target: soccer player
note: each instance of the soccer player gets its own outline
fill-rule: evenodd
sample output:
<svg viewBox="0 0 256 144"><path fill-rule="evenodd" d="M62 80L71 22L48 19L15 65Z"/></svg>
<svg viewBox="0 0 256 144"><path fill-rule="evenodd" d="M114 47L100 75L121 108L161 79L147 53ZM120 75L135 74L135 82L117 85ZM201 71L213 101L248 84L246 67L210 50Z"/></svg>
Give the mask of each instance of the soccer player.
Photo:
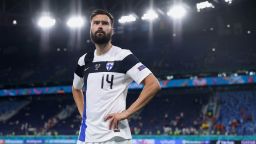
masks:
<svg viewBox="0 0 256 144"><path fill-rule="evenodd" d="M131 52L130 50L122 49L116 46L112 45L111 40L113 33L113 16L105 10L95 10L91 15L91 24L90 31L91 39L95 45L96 49L94 50L88 48L86 53L79 58L77 67L74 76L72 91L75 102L82 117L82 122L78 139L77 144L131 144L131 134L127 118L128 118L147 104L160 89L159 82L149 69L142 64ZM129 84L133 81L144 84L144 87L136 101L126 110L126 98ZM86 92L84 99L82 88L85 82Z"/></svg>

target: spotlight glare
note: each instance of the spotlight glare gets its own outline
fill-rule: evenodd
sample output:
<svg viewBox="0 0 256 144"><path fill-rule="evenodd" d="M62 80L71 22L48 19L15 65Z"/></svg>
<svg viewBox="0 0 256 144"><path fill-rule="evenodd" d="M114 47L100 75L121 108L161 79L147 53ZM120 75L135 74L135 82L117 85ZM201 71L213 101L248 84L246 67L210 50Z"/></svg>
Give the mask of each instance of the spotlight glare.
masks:
<svg viewBox="0 0 256 144"><path fill-rule="evenodd" d="M122 24L126 23L130 23L136 21L136 17L133 15L131 14L127 16L123 16L117 21Z"/></svg>
<svg viewBox="0 0 256 144"><path fill-rule="evenodd" d="M182 19L186 14L187 13L185 8L183 8L185 7L181 5L178 5L171 7L169 11L168 10L167 15L173 18L174 19Z"/></svg>
<svg viewBox="0 0 256 144"><path fill-rule="evenodd" d="M204 1L206 2L201 2L196 4L197 10L199 13L202 9L211 8L215 8L213 4L208 1Z"/></svg>
<svg viewBox="0 0 256 144"><path fill-rule="evenodd" d="M53 18L49 16L42 16L38 21L38 26L40 26L42 28L49 28L54 26L56 22L57 21Z"/></svg>
<svg viewBox="0 0 256 144"><path fill-rule="evenodd" d="M14 20L12 21L13 25L17 25L17 20Z"/></svg>
<svg viewBox="0 0 256 144"><path fill-rule="evenodd" d="M144 20L152 21L156 19L157 17L158 19L158 14L153 10L148 10L142 17L141 19Z"/></svg>
<svg viewBox="0 0 256 144"><path fill-rule="evenodd" d="M232 2L232 0L225 0L226 3L231 4Z"/></svg>
<svg viewBox="0 0 256 144"><path fill-rule="evenodd" d="M84 19L80 16L76 16L69 18L69 19L66 24L67 24L68 27L73 28L80 28L84 26Z"/></svg>

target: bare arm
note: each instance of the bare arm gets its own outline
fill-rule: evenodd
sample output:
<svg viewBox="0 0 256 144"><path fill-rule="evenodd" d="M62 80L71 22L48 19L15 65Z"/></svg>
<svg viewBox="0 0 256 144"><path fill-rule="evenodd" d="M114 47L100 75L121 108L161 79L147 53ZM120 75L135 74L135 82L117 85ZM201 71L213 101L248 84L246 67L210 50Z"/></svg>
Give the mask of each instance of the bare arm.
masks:
<svg viewBox="0 0 256 144"><path fill-rule="evenodd" d="M72 85L72 91L73 97L79 112L81 116L82 117L84 109L84 98L83 91L79 89L75 89Z"/></svg>
<svg viewBox="0 0 256 144"><path fill-rule="evenodd" d="M159 83L155 76L152 74L151 74L145 78L142 82L144 85L144 87L142 91L137 99L127 110L120 113L116 113L112 114L106 116L105 120L110 120L110 129L113 129L111 128L117 129L118 127L118 122L121 120L126 119L139 110L147 104L155 95L161 88Z"/></svg>
<svg viewBox="0 0 256 144"><path fill-rule="evenodd" d="M151 74L145 78L142 82L144 85L144 87L137 100L133 103L132 104L125 112L127 115L127 117L129 117L136 112L146 105L155 95L160 89L160 86L158 81L154 75L152 74Z"/></svg>

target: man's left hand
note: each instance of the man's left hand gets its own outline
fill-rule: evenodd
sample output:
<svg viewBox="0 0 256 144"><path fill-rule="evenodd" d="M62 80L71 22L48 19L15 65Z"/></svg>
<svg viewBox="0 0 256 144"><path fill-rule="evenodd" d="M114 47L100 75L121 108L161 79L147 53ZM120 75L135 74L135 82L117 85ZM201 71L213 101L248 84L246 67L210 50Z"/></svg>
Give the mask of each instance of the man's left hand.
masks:
<svg viewBox="0 0 256 144"><path fill-rule="evenodd" d="M119 121L123 120L128 118L128 115L126 111L122 111L124 112L118 113L108 114L104 119L105 121L110 120L109 130L110 129L114 129L114 130L118 129L118 125Z"/></svg>

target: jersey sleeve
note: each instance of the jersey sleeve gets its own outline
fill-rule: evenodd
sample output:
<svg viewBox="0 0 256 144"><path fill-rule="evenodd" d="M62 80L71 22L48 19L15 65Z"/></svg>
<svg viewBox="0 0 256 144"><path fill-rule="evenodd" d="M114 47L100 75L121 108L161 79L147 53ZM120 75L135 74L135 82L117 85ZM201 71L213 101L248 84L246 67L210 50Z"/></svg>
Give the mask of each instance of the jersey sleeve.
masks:
<svg viewBox="0 0 256 144"><path fill-rule="evenodd" d="M86 54L85 54L79 58L78 63L76 69L74 73L73 86L75 89L82 89L84 84L84 78L83 80L84 74L85 64L84 59Z"/></svg>
<svg viewBox="0 0 256 144"><path fill-rule="evenodd" d="M140 84L148 75L152 73L149 69L138 60L137 57L136 57L132 54L131 54L126 57L125 57L123 61L124 61L124 65L126 68L126 74L130 76L137 84Z"/></svg>

